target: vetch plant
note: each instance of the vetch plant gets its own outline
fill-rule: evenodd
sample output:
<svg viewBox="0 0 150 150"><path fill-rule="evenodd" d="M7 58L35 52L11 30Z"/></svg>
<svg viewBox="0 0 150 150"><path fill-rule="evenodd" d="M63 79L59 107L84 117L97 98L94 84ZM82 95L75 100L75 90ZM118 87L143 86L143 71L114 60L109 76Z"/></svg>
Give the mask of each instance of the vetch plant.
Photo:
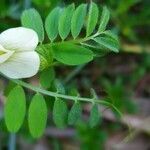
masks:
<svg viewBox="0 0 150 150"><path fill-rule="evenodd" d="M121 115L117 108L110 103L104 100L100 100L93 89L91 98L86 98L82 97L76 92L72 95L67 95L65 89L59 80L56 80L54 68L58 65L69 65L73 66L87 63L93 60L94 58L102 56L111 51L117 53L119 48L119 44L117 36L110 30L106 30L110 15L107 7L103 7L100 17L99 15L99 8L95 3L91 2L89 5L85 4L82 4L77 7L73 4L63 8L59 7L54 8L48 15L45 21L45 30L47 34L47 38L45 38L44 27L40 14L34 9L25 10L21 17L21 22L23 27L9 29L1 33L0 38L0 71L5 77L9 79L17 85L10 91L6 99L4 114L6 125L10 132L17 132L20 128L26 115L26 96L23 87L36 92L31 101L27 114L30 133L31 133L33 137L40 137L43 133L46 126L48 109L47 108L44 96L54 97L55 101L53 107L53 120L57 127L64 128L67 124L72 125L76 124L81 119L82 111L82 106L80 102L88 102L92 103L92 108L89 120L89 125L92 127L96 126L101 120L101 116L99 113L99 109L98 105L101 104L110 107L116 111ZM36 87L30 84L20 80L15 79L27 78L37 74L35 73L40 72L40 87ZM65 100L71 100L75 102L69 112ZM82 31L83 33L85 28L85 37L79 37ZM39 45L37 45L39 41Z"/></svg>

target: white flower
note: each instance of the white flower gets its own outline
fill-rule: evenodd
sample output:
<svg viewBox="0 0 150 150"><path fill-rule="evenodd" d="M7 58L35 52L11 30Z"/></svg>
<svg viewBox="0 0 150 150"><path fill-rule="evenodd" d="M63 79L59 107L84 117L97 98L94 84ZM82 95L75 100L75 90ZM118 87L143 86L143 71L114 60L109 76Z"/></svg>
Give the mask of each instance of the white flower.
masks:
<svg viewBox="0 0 150 150"><path fill-rule="evenodd" d="M40 64L40 60L38 55L35 49L38 44L38 37L36 33L36 32L31 29L26 28L22 27L18 27L16 28L12 28L5 31L0 34L0 72L10 78L16 79L23 78L27 78L33 76L38 72Z"/></svg>

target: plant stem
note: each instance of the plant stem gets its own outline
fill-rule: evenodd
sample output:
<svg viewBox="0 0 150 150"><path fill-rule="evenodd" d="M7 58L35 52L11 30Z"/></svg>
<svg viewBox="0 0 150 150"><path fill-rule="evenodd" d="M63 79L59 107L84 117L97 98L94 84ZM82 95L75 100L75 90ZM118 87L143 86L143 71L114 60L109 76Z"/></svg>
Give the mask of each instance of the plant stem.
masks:
<svg viewBox="0 0 150 150"><path fill-rule="evenodd" d="M106 101L107 100L102 100L90 98L87 98L75 96L71 96L62 94L55 92L49 91L42 89L39 87L34 86L23 81L19 80L12 79L8 77L1 73L0 73L1 75L15 83L24 87L31 90L36 92L39 93L49 96L56 97L64 99L66 99L74 101L78 100L81 101L85 102L89 102L93 103L93 102L101 104L107 106L111 107L118 113L120 117L122 117L122 113L111 103Z"/></svg>
<svg viewBox="0 0 150 150"><path fill-rule="evenodd" d="M12 80L13 82L24 87L39 93L43 93L42 94L54 97L57 97L65 99L69 99L75 101L77 99L81 101L90 102L94 101L93 100L89 98L78 97L74 96L70 96L62 94L58 94L60 93L45 90L38 87L33 86L27 83L20 80ZM106 102L107 101L102 101L96 100L96 101L101 103L102 104L109 105L110 107L110 103Z"/></svg>
<svg viewBox="0 0 150 150"><path fill-rule="evenodd" d="M8 150L16 150L16 135L12 133L11 133L9 137Z"/></svg>
<svg viewBox="0 0 150 150"><path fill-rule="evenodd" d="M67 43L69 43L67 42L76 44L80 43L78 44L85 42L94 38L103 33L97 33L93 35L88 37L83 38L73 39L66 41L60 41L52 43L50 43L50 44L54 44L55 45L56 44ZM48 45L49 45L49 44L45 44Z"/></svg>
<svg viewBox="0 0 150 150"><path fill-rule="evenodd" d="M12 79L10 80L17 84L29 89L39 93L43 93L42 94L54 97L58 97L59 98L71 100L75 101L77 100L85 102L89 102L93 103L93 100L96 104L97 103L107 106L111 107L121 116L122 116L121 112L112 104L104 100L100 100L96 99L88 98L73 96L66 95L57 93L57 92L48 91L40 88L38 87L33 86L27 83L20 80L12 80Z"/></svg>

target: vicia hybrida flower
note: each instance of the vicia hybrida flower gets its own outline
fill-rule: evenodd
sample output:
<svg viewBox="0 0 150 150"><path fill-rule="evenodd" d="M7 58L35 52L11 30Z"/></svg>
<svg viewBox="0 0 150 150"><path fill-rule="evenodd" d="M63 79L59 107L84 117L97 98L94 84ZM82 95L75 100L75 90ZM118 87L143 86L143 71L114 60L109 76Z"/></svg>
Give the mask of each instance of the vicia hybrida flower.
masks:
<svg viewBox="0 0 150 150"><path fill-rule="evenodd" d="M7 76L7 77L15 79L23 78L27 78L33 76L38 72L40 64L40 60L38 55L35 49L38 44L38 37L36 33L36 32L31 29L26 28L22 27L18 27L16 28L12 28L5 31L0 34L0 72Z"/></svg>

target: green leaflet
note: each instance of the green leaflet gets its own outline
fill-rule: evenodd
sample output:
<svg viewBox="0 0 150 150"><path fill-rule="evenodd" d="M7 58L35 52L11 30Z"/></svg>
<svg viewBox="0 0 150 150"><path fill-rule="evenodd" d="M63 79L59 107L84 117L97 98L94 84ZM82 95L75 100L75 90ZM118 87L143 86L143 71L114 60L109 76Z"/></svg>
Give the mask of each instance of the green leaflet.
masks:
<svg viewBox="0 0 150 150"><path fill-rule="evenodd" d="M69 113L68 118L68 123L69 125L73 125L77 123L77 122L80 118L81 116L82 110L81 106L79 102L75 102L77 103L74 103Z"/></svg>
<svg viewBox="0 0 150 150"><path fill-rule="evenodd" d="M98 104L94 104L91 110L89 120L89 124L91 128L92 126L92 128L96 126L100 121L100 116L98 108Z"/></svg>
<svg viewBox="0 0 150 150"><path fill-rule="evenodd" d="M52 82L55 78L55 73L53 68L52 67L48 67L50 68L47 68L40 73L40 82L42 86L42 87L46 88L50 88Z"/></svg>
<svg viewBox="0 0 150 150"><path fill-rule="evenodd" d="M68 43L61 43L63 44L58 44L53 46L53 50L54 58L58 61L65 64L70 65L77 65L86 63L92 60L93 60L93 56L94 56L92 51L88 49L74 44Z"/></svg>
<svg viewBox="0 0 150 150"><path fill-rule="evenodd" d="M98 37L94 38L94 41L98 43L99 44L101 45L99 46L105 47L103 48L117 53L118 51L119 53L119 45L118 41L117 41L114 39L108 36L103 36L105 37Z"/></svg>
<svg viewBox="0 0 150 150"><path fill-rule="evenodd" d="M49 14L46 19L45 24L45 28L48 36L52 43L54 41L58 34L58 26L59 20L61 9L60 7L57 7L53 9Z"/></svg>
<svg viewBox="0 0 150 150"><path fill-rule="evenodd" d="M71 24L71 31L72 35L74 38L75 39L79 34L83 26L85 20L87 9L87 5L86 4L82 4L78 6L75 11L72 17Z"/></svg>
<svg viewBox="0 0 150 150"><path fill-rule="evenodd" d="M18 86L17 86L11 90L7 98L6 103L4 109L4 116L7 128L9 131L14 133L18 131L20 128L23 122L25 116L26 110L26 100L24 91L22 87Z"/></svg>
<svg viewBox="0 0 150 150"><path fill-rule="evenodd" d="M47 108L44 97L40 94L36 94L33 98L29 107L28 121L29 125L30 132L33 137L38 138L43 135L46 126L47 118Z"/></svg>
<svg viewBox="0 0 150 150"><path fill-rule="evenodd" d="M55 123L57 127L62 128L64 128L66 125L67 120L67 116L68 112L66 103L64 102L65 101L58 98L57 97L54 103L53 110L53 117L54 123Z"/></svg>
<svg viewBox="0 0 150 150"><path fill-rule="evenodd" d="M99 12L97 5L95 3L91 2L88 14L87 25L86 32L86 36L88 36L92 33L96 26L98 20Z"/></svg>
<svg viewBox="0 0 150 150"><path fill-rule="evenodd" d="M98 31L100 33L104 31L105 30L108 23L110 17L110 13L106 6L104 7L103 8L102 13L100 21L100 23Z"/></svg>
<svg viewBox="0 0 150 150"><path fill-rule="evenodd" d="M64 8L64 10L61 15L59 20L59 24L58 28L60 36L63 40L67 37L70 31L71 27L71 21L73 13L75 9L75 5L73 4L69 5L68 7Z"/></svg>
<svg viewBox="0 0 150 150"><path fill-rule="evenodd" d="M22 15L21 18L21 22L24 27L30 28L36 31L37 35L38 33L39 40L41 43L44 39L44 29L42 19L40 15L37 11L38 10L32 9L27 9L29 10L25 10Z"/></svg>

